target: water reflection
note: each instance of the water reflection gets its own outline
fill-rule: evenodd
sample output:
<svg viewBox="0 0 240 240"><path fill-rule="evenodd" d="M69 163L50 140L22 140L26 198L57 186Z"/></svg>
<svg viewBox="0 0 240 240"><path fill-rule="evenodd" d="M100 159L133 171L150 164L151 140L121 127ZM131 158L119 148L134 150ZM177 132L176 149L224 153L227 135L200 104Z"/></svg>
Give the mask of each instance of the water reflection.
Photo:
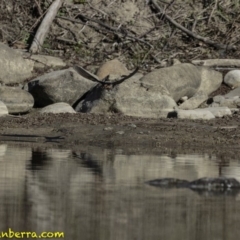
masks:
<svg viewBox="0 0 240 240"><path fill-rule="evenodd" d="M11 228L17 231L65 231L65 239L168 239L172 240L177 239L236 239L240 231L238 226L240 219L239 211L240 207L239 196L211 195L201 196L188 189L159 189L144 184L145 181L156 178L170 177L191 180L203 177L216 177L220 175L240 179L240 165L239 160L222 155L198 154L183 154L171 153L163 155L141 155L127 154L122 150L91 149L90 151L75 151L60 149L26 148L1 144L0 149L0 218L0 232Z"/></svg>

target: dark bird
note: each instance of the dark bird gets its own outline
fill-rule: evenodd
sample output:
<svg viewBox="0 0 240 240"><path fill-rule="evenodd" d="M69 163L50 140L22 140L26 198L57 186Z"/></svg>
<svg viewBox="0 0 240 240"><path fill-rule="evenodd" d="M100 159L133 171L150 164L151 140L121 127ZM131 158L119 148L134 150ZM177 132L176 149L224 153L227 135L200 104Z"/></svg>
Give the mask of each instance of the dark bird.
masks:
<svg viewBox="0 0 240 240"><path fill-rule="evenodd" d="M106 86L107 85L114 87L115 85L119 84L128 79L132 77L138 71L139 67L138 67L132 72L128 75L123 75L119 80L113 81L109 81L109 75L104 78L101 80L97 79L97 77L89 72L87 71L83 68L79 66L74 66L73 68L82 76L90 80L101 84Z"/></svg>

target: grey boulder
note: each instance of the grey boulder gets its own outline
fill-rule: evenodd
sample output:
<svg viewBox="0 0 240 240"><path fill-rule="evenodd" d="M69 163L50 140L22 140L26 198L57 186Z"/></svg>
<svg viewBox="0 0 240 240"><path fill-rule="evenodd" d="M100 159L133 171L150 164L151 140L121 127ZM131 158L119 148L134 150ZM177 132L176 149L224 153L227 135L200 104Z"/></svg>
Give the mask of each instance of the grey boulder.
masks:
<svg viewBox="0 0 240 240"><path fill-rule="evenodd" d="M106 89L100 85L96 86L93 90L89 92L85 99L80 102L74 110L82 112L103 113L116 112L131 116L146 117L158 118L161 117L167 117L169 112L171 112L177 107L176 102L183 97L189 98L179 107L183 109L195 109L202 103L208 99L208 95L219 87L222 81L222 74L213 70L203 67L197 67L191 64L179 64L172 67L160 69L154 71L142 77L140 74L137 74L111 89ZM204 114L193 112L189 118L205 118ZM208 119L215 117L209 112L206 113Z"/></svg>
<svg viewBox="0 0 240 240"><path fill-rule="evenodd" d="M115 112L130 116L145 117L159 118L160 117L166 117L169 111L172 111L176 105L174 100L168 96L164 96L160 93L153 91L149 91L145 88L141 86L140 78L143 76L140 74L135 74L135 75L118 85L117 85L112 89L107 89L98 84L88 95L87 95L85 99L80 102L75 109L76 111L81 112L86 112L106 114L108 113Z"/></svg>
<svg viewBox="0 0 240 240"><path fill-rule="evenodd" d="M76 113L74 109L68 104L63 102L59 102L59 103L52 104L47 106L43 108L38 112L42 113Z"/></svg>
<svg viewBox="0 0 240 240"><path fill-rule="evenodd" d="M210 108L196 109L196 111L207 111L205 110L209 111L216 117L231 116L232 114L231 110L227 107L208 107Z"/></svg>
<svg viewBox="0 0 240 240"><path fill-rule="evenodd" d="M197 119L208 120L213 119L216 117L230 116L232 115L232 111L227 107L210 107L208 108L202 108L191 110L184 110L178 109L176 110L177 116L178 118L183 119Z"/></svg>
<svg viewBox="0 0 240 240"><path fill-rule="evenodd" d="M215 103L215 102L210 105L212 107L217 107L215 106L221 107L236 108L240 107L240 98L238 97L234 97L230 98L226 98L219 103Z"/></svg>
<svg viewBox="0 0 240 240"><path fill-rule="evenodd" d="M26 59L23 58L21 53L16 50L10 48L6 45L2 43L0 43L0 57L1 55L0 62L0 82L2 82L6 84L17 83L21 83L25 81L28 78L32 76L33 66L34 68L34 62L30 60Z"/></svg>
<svg viewBox="0 0 240 240"><path fill-rule="evenodd" d="M224 95L225 98L229 98L240 97L240 87L238 87L228 93Z"/></svg>
<svg viewBox="0 0 240 240"><path fill-rule="evenodd" d="M119 76L124 75L128 75L129 73L128 69L127 69L123 63L121 63L118 59L115 59L108 61L99 67L99 68L96 74L99 79L103 79L105 77L110 74Z"/></svg>
<svg viewBox="0 0 240 240"><path fill-rule="evenodd" d="M184 110L178 109L177 111L176 109L177 117L180 119L197 119L208 120L213 119L216 117L209 111L207 110L209 109L205 109L199 110L200 109L190 110Z"/></svg>
<svg viewBox="0 0 240 240"><path fill-rule="evenodd" d="M229 86L233 88L235 88L240 87L240 70L231 70L233 71L229 71L225 76L224 79L224 83L225 83Z"/></svg>
<svg viewBox="0 0 240 240"><path fill-rule="evenodd" d="M142 84L148 91L157 92L163 95L166 95L172 98L175 102L179 101L183 97L189 98L183 104L182 109L194 109L198 107L201 103L205 101L208 95L213 92L219 88L222 82L222 74L206 67L198 67L191 64L184 63L186 64L180 64L169 67L156 70L145 75L141 80Z"/></svg>
<svg viewBox="0 0 240 240"><path fill-rule="evenodd" d="M213 102L215 103L219 103L219 104L226 99L225 98L225 97L221 95L216 95L218 96L213 97Z"/></svg>
<svg viewBox="0 0 240 240"><path fill-rule="evenodd" d="M0 86L0 101L4 102L4 103L7 107L10 114L26 113L27 112L32 108L34 104L34 100L31 94L26 91L19 88L9 87L2 86L1 88Z"/></svg>
<svg viewBox="0 0 240 240"><path fill-rule="evenodd" d="M182 103L179 107L179 109L187 110L194 109L198 108L200 105L208 99L208 94L203 91L200 91L196 92L194 96L187 100Z"/></svg>
<svg viewBox="0 0 240 240"><path fill-rule="evenodd" d="M25 87L33 96L35 100L36 105L40 107L44 107L51 104L59 102L64 102L70 104L71 106L75 103L87 92L94 86L96 85L96 83L83 77L76 72L73 68L68 68L68 69L50 72L31 81Z"/></svg>
<svg viewBox="0 0 240 240"><path fill-rule="evenodd" d="M223 95L218 95L214 97L213 96L213 101L210 105L210 107L221 107L236 108L240 107L240 87L237 88L231 91L227 94L222 96Z"/></svg>

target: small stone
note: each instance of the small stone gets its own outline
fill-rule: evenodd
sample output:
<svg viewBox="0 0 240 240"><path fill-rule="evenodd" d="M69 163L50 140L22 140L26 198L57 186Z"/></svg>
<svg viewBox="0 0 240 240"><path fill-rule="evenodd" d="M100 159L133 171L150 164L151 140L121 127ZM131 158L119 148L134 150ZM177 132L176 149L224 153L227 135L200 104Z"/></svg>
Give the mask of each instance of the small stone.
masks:
<svg viewBox="0 0 240 240"><path fill-rule="evenodd" d="M211 112L206 109L196 109L194 110L179 110L177 111L177 115L179 119L192 119L194 123L195 118L196 119L202 119L209 120L215 118L215 117Z"/></svg>
<svg viewBox="0 0 240 240"><path fill-rule="evenodd" d="M216 103L220 103L225 100L225 97L220 95L216 95L218 96L213 97L213 102Z"/></svg>
<svg viewBox="0 0 240 240"><path fill-rule="evenodd" d="M68 104L63 102L57 102L59 103L55 103L47 106L43 108L38 112L43 113L56 113L54 114L59 113L76 113L74 109Z"/></svg>
<svg viewBox="0 0 240 240"><path fill-rule="evenodd" d="M224 79L224 83L225 83L229 86L233 88L236 88L240 86L240 70L231 70L233 71L229 71L225 76Z"/></svg>
<svg viewBox="0 0 240 240"><path fill-rule="evenodd" d="M225 116L229 115L228 116L232 114L231 110L227 107L212 107L204 109L207 110L211 112L215 117L221 117ZM203 108L202 110L204 110Z"/></svg>
<svg viewBox="0 0 240 240"><path fill-rule="evenodd" d="M116 134L122 135L126 132L123 131L117 131Z"/></svg>
<svg viewBox="0 0 240 240"><path fill-rule="evenodd" d="M239 109L237 108L230 108L230 109L233 115L234 114L235 114L239 112Z"/></svg>
<svg viewBox="0 0 240 240"><path fill-rule="evenodd" d="M131 123L127 125L130 127L135 128L137 127L135 124Z"/></svg>
<svg viewBox="0 0 240 240"><path fill-rule="evenodd" d="M102 130L106 131L110 131L113 130L113 127L106 127Z"/></svg>

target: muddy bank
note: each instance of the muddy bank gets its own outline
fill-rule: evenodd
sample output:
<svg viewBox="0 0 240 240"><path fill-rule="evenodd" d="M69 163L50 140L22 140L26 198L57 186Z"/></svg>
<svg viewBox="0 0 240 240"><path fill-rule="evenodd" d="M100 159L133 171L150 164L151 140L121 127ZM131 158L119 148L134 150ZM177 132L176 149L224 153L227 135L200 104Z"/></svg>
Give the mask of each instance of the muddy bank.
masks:
<svg viewBox="0 0 240 240"><path fill-rule="evenodd" d="M199 120L173 119L146 119L116 115L108 116L89 114L76 113L78 114L50 114L38 115L30 114L25 116L15 117L6 116L0 118L0 142L28 142L59 145L73 148L77 146L91 146L131 148L147 148L156 149L165 147L169 148L182 149L206 148L213 149L233 149L237 150L240 142L239 117L239 113L232 116L219 119L215 119L207 121Z"/></svg>

